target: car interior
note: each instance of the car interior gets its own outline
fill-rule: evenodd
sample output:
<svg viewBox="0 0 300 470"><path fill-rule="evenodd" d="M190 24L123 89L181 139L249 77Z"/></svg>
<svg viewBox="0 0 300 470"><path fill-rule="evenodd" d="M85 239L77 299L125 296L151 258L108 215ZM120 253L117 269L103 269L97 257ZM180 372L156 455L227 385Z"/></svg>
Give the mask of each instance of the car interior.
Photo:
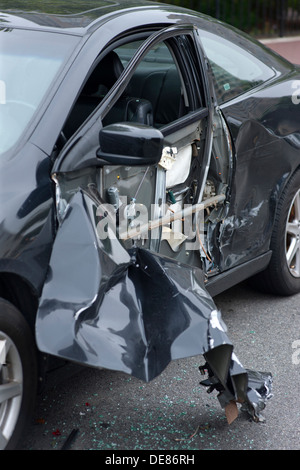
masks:
<svg viewBox="0 0 300 470"><path fill-rule="evenodd" d="M162 41L150 49L140 61L134 71L124 91L102 119L103 126L121 122L128 122L144 124L160 129L171 129L171 134L167 134L167 140L173 143L176 156L172 161L172 167L167 169L164 184L160 186L161 198L165 205L163 209L167 214L181 211L185 204L192 204L197 202L203 189L203 199L207 199L221 193L226 185L228 170L226 161L217 157L226 154L226 143L221 123L215 129L215 139L213 150L217 155L210 163L209 181L204 173L205 164L202 169L207 133L207 108L201 107L202 96L198 101L193 101L184 74L184 67L178 65L178 59L173 49L167 42ZM96 66L84 86L69 116L64 129L65 136L68 140L84 122L97 108L119 78L138 48L140 41L123 44L109 52ZM150 205L156 202L154 174L145 166L131 168L125 164L124 168L108 166L101 181L102 189L107 201L113 206L119 208L120 197L137 200L137 204L142 205L150 210ZM166 255L179 251L187 237L183 236L183 222L180 220L171 227L177 238L174 243L168 232L166 236ZM196 108L205 112L189 129L189 134L185 135L184 124L175 125L175 132L172 124ZM112 192L117 196L116 200L111 196ZM127 206L123 205L122 210L126 211ZM219 122L217 115L214 122ZM177 133L183 126L183 131Z"/></svg>
<svg viewBox="0 0 300 470"><path fill-rule="evenodd" d="M181 79L173 58L167 46L162 42L155 50L151 50L141 62L137 68L124 92L103 120L103 126L118 122L135 122L159 128L177 119L186 113L186 109L183 98ZM120 76L132 55L132 50L126 45L110 52L100 61L91 74L75 104L65 125L63 132L68 140L81 125L97 107Z"/></svg>

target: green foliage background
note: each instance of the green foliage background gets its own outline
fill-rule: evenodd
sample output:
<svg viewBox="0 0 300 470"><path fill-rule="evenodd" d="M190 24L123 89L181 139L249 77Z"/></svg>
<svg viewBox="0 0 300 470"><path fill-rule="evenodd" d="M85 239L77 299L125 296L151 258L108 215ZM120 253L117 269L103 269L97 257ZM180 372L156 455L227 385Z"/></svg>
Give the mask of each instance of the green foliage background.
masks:
<svg viewBox="0 0 300 470"><path fill-rule="evenodd" d="M41 6L46 13L55 13L59 10L60 14L68 14L69 11L68 4L72 5L72 11L78 11L78 13L84 10L92 9L99 6L107 4L107 1L83 0L69 0L65 1L59 0L0 0L0 8L11 9L20 9L20 10L24 9L34 11L38 11Z"/></svg>
<svg viewBox="0 0 300 470"><path fill-rule="evenodd" d="M161 0L162 2L185 7L216 17L224 21L245 31L260 35L279 35L296 32L300 32L300 0Z"/></svg>
<svg viewBox="0 0 300 470"><path fill-rule="evenodd" d="M160 0L161 2L184 7L216 17L247 32L258 35L280 35L298 33L300 32L300 0ZM73 12L91 9L108 3L103 0L70 0L66 1L60 0L0 0L0 8L15 8L38 11L40 6L49 13L55 13L58 8L61 14L69 14L68 5L72 5ZM112 4L117 2L110 0Z"/></svg>

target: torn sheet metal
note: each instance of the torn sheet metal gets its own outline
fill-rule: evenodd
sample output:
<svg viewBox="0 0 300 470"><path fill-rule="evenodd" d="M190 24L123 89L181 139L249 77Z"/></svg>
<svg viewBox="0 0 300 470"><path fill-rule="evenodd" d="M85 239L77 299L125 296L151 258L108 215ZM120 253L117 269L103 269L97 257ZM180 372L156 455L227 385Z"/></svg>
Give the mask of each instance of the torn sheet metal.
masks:
<svg viewBox="0 0 300 470"><path fill-rule="evenodd" d="M141 248L133 248L129 251L125 250L115 235L112 226L108 227L107 238L99 237L99 225L105 212L84 192L78 190L70 203L54 244L48 275L41 298L36 325L36 337L38 346L41 351L73 361L92 366L122 371L148 382L161 373L171 360L202 354L207 362L212 384L219 392L219 398L222 408L232 401L244 402L256 415L266 398L259 390L254 393L248 380L248 373L241 365L233 352L233 346L226 335L226 328L212 299L204 287L204 277L201 270L184 265Z"/></svg>

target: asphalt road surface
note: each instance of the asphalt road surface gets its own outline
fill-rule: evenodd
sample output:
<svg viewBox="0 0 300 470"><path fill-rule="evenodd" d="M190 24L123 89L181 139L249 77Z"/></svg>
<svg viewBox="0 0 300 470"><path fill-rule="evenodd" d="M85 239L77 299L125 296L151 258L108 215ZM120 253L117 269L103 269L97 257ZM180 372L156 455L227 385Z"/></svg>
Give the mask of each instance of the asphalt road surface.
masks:
<svg viewBox="0 0 300 470"><path fill-rule="evenodd" d="M122 373L104 370L68 368L54 373L44 394L38 398L33 421L29 423L20 445L20 449L45 450L109 450L115 453L122 450L132 451L137 450L174 451L178 452L202 450L300 450L300 401L299 397L300 383L300 295L284 298L265 295L253 290L246 284L242 284L214 298L228 329L228 335L235 347L236 354L246 368L271 372L273 376L273 398L269 400L263 413L265 423L253 423L248 415L240 410L238 418L229 426L224 411L220 406L215 393L209 394L199 383L201 377L197 367L204 362L202 356L172 362L162 374L148 385Z"/></svg>
<svg viewBox="0 0 300 470"><path fill-rule="evenodd" d="M246 284L242 284L214 298L228 329L228 335L235 347L235 351L245 368L271 372L273 376L273 396L263 413L266 422L255 423L242 411L232 424L228 425L224 411L220 406L215 394L209 394L199 384L201 377L197 369L203 362L202 356L172 362L158 378L148 384L121 373L104 370L82 369L72 366L56 371L51 378L44 394L38 397L35 413L25 432L20 444L20 450L92 450L113 451L117 457L119 451L147 450L183 452L205 450L300 450L300 295L288 298L268 296L253 290ZM293 62L300 63L300 38L264 42Z"/></svg>

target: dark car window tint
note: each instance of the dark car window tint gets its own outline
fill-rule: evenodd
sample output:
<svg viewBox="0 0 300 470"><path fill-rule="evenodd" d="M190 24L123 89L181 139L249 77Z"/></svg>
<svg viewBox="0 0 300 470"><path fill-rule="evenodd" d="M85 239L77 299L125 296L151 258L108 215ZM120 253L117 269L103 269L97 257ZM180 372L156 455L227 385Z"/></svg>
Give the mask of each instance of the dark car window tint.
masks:
<svg viewBox="0 0 300 470"><path fill-rule="evenodd" d="M136 41L116 49L115 51L111 51L97 64L88 78L73 108L63 129L63 133L68 140L96 109L111 88L118 79L131 58L143 41ZM117 113L115 113L115 119L112 118L113 121L118 118ZM114 106L110 114L113 115L115 108Z"/></svg>
<svg viewBox="0 0 300 470"><path fill-rule="evenodd" d="M249 52L230 41L211 33L201 31L200 33L203 46L212 68L215 88L218 101L220 103L227 101L268 80L274 76L274 71Z"/></svg>
<svg viewBox="0 0 300 470"><path fill-rule="evenodd" d="M192 110L192 105L186 91L183 79L173 51L174 46L179 48L174 37L173 45L162 41L151 48L141 60L132 75L128 85L120 98L113 105L103 119L103 126L119 122L134 122L159 128L169 125ZM76 131L97 108L109 91L119 78L131 59L144 41L139 39L122 45L109 52L95 67L85 84L75 104L63 129L63 133L68 140ZM180 48L188 51L188 44ZM184 36L178 36L178 38L184 39Z"/></svg>

